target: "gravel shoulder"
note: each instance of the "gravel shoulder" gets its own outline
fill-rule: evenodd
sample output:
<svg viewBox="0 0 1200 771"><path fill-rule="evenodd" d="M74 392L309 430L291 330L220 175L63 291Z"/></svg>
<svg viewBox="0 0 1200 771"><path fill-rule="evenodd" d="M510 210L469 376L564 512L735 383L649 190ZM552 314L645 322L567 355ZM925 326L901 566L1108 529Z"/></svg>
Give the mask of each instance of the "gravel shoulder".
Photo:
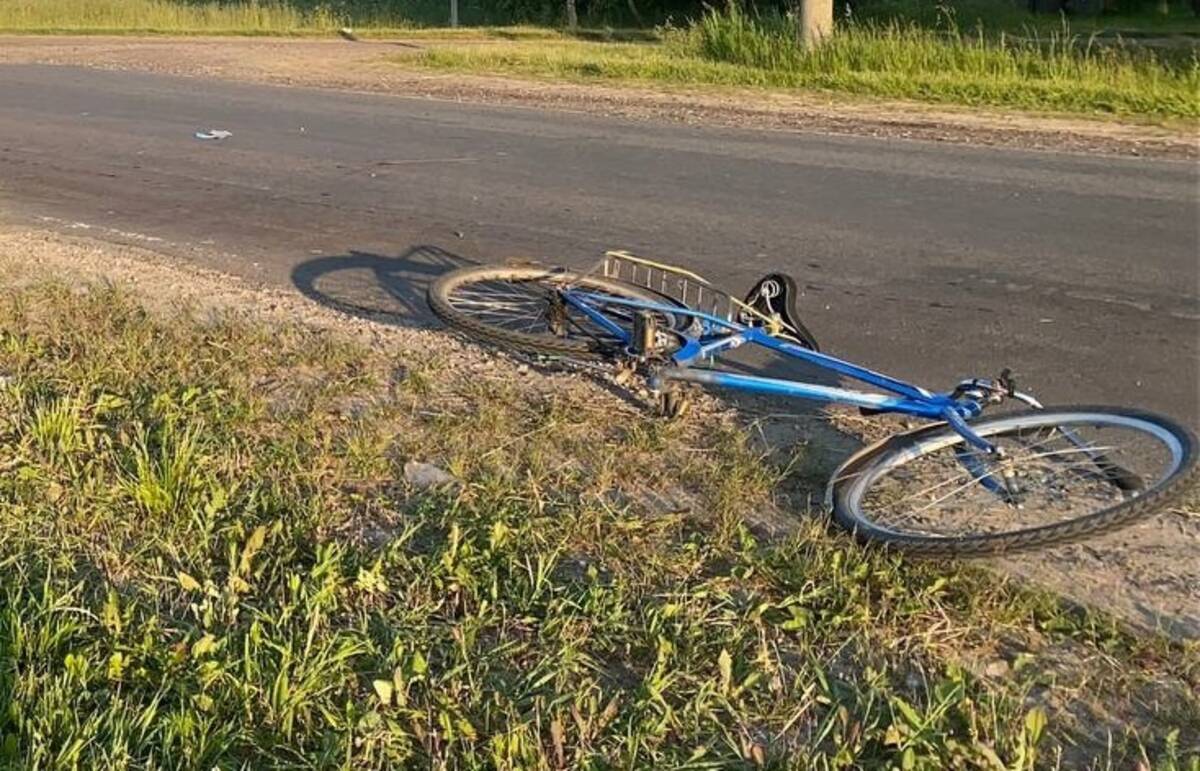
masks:
<svg viewBox="0 0 1200 771"><path fill-rule="evenodd" d="M562 82L436 72L418 66L411 59L425 47L455 44L434 40L357 41L294 39L0 36L0 63L36 63L140 71L271 84L327 88L451 100L588 112L625 118L773 130L860 135L1087 153L1176 158L1200 158L1200 138L1193 125L1155 125L1121 121L928 106L916 103L868 101L780 91L719 88L673 88Z"/></svg>
<svg viewBox="0 0 1200 771"><path fill-rule="evenodd" d="M14 275L40 281L51 276L71 282L110 282L129 287L150 307L242 312L263 320L280 319L347 334L372 345L401 350L438 350L450 367L470 378L482 374L531 389L577 389L592 403L618 414L638 407L637 398L624 397L597 377L558 369L549 370L467 344L444 332L411 326L411 320L354 317L312 302L295 291L261 288L234 277L198 268L146 246L114 243L112 238L77 237L13 226L0 222L0 268L11 283ZM1200 552L1200 491L1196 491L1184 504L1114 534L1050 550L989 560L986 565L1002 574L1051 589L1075 603L1103 610L1136 627L1182 640L1200 640L1200 569L1194 556ZM765 533L787 532L802 525L805 515L821 497L824 480L849 452L903 426L878 419L864 419L848 412L796 412L772 401L747 401L730 405L704 396L697 408L708 415L734 422L759 440L763 452L783 466L799 455L808 459L783 477L770 504L760 507L751 523ZM665 511L687 505L688 494L675 480L663 479L652 489L639 490L640 497Z"/></svg>

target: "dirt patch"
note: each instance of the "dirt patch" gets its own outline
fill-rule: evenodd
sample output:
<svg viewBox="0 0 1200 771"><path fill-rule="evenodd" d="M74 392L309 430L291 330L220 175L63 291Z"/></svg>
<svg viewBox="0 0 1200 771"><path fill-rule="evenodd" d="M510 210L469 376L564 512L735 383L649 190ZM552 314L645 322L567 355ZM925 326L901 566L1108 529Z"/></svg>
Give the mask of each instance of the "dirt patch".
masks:
<svg viewBox="0 0 1200 771"><path fill-rule="evenodd" d="M0 226L0 270L8 283L54 277L77 281L110 281L129 286L152 308L228 309L346 332L373 345L395 349L436 351L443 364L467 377L519 384L533 392L549 389L581 389L586 402L615 415L648 408L636 395L623 399L598 376L540 365L488 351L436 330L400 327L381 321L352 317L310 302L296 292L256 288L234 277L195 268L145 248ZM1200 570L1194 557L1200 550L1200 497L1198 493L1182 505L1117 533L1057 549L989 561L989 565L1002 573L1052 589L1074 602L1107 611L1140 628L1162 632L1178 639L1200 639ZM753 524L767 532L793 529L801 522L796 513L817 509L825 479L841 459L858 445L904 427L901 421L862 418L847 412L811 412L774 402L752 400L738 403L735 410L705 395L697 406L702 413L735 419L783 463L799 457L777 489L776 506L764 507ZM687 506L688 493L669 479L656 489L634 491L639 499L668 512ZM31 263L39 266L35 275L27 269Z"/></svg>
<svg viewBox="0 0 1200 771"><path fill-rule="evenodd" d="M670 88L548 82L514 78L435 73L404 62L424 47L447 44L428 40L360 41L215 38L38 37L0 37L0 63L39 63L142 71L192 77L211 77L279 85L298 85L453 100L581 111L626 118L747 128L844 134L1065 151L1189 159L1200 157L1200 140L1193 125L1167 126L971 109L955 109L905 102L864 101L795 92L724 88Z"/></svg>

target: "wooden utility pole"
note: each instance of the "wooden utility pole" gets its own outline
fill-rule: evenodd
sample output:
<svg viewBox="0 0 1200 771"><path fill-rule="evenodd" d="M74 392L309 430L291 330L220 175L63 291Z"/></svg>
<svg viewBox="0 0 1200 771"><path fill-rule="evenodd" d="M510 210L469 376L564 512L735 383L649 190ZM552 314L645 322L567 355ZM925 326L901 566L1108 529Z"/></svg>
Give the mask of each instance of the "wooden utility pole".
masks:
<svg viewBox="0 0 1200 771"><path fill-rule="evenodd" d="M833 33L833 0L800 0L800 41L806 49L817 46Z"/></svg>

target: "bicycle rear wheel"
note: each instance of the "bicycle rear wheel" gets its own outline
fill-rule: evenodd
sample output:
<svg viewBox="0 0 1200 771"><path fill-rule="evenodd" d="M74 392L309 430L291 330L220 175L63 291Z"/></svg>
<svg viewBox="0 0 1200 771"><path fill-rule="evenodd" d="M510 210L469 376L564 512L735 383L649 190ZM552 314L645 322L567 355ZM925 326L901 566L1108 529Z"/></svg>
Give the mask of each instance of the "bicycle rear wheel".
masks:
<svg viewBox="0 0 1200 771"><path fill-rule="evenodd" d="M587 359L603 358L619 354L627 343L572 305L562 301L562 292L567 289L587 294L587 303L626 332L633 328L635 309L615 301L634 300L663 306L678 305L673 300L647 289L602 277L578 274L559 269L531 266L481 266L457 270L439 277L428 290L427 298L432 311L445 323L486 341L527 352ZM686 318L664 311L653 311L659 329L672 330Z"/></svg>
<svg viewBox="0 0 1200 771"><path fill-rule="evenodd" d="M883 543L921 555L970 556L1016 551L1071 541L1121 527L1168 507L1197 480L1197 440L1191 432L1167 418L1139 410L1104 407L1065 407L1017 413L974 421L971 428L1005 452L1000 462L972 446L946 425L938 424L892 437L855 455L836 472L828 490L835 520L862 540Z"/></svg>

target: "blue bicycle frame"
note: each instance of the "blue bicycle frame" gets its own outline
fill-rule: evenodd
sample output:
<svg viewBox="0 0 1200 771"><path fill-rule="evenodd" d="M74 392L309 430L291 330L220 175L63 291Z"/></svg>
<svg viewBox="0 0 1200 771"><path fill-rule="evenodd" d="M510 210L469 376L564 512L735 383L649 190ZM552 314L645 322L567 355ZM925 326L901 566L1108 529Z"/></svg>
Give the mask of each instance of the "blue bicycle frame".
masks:
<svg viewBox="0 0 1200 771"><path fill-rule="evenodd" d="M898 379L773 336L763 328L746 326L718 316L682 306L636 300L607 294L599 295L582 290L564 289L561 293L564 300L626 346L632 344L632 331L606 316L597 302L693 319L700 329L695 338L682 333L683 345L673 353L671 365L659 369L652 378L651 387L661 387L663 381L685 381L758 393L849 405L877 412L897 413L944 421L973 445L989 453L996 451L992 444L971 430L966 421L982 413L983 405L974 398L931 392ZM792 357L882 390L887 393L876 393L766 377L739 374L715 369L695 369L692 365L746 344L756 345L785 356Z"/></svg>

